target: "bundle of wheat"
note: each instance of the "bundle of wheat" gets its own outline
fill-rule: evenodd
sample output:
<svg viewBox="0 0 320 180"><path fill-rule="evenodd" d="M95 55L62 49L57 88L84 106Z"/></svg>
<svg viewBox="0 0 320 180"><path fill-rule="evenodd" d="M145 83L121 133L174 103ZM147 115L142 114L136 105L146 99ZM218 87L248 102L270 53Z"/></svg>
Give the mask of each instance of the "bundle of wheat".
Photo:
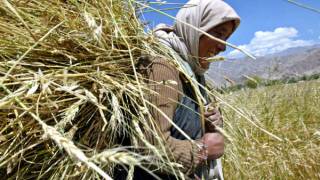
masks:
<svg viewBox="0 0 320 180"><path fill-rule="evenodd" d="M36 0L16 1L2 0L0 8L0 98L0 174L7 179L29 179L42 178L51 179L77 177L85 179L93 179L101 177L110 179L113 167L117 165L127 165L130 177L133 171L133 166L146 167L151 159L166 168L171 168L171 171L178 170L178 166L170 161L165 149L157 147L147 142L143 131L155 131L155 126L146 107L151 104L145 98L150 93L141 75L135 70L139 57L144 54L159 55L161 49L154 41L152 37L145 34L143 26L137 16L140 6L134 1L110 0L97 1L93 0L83 1L74 0L66 1L61 0L45 1ZM129 136L132 143L130 147L118 147L116 140L118 136ZM143 147L148 149L149 156L142 156L137 154L136 149ZM156 135L160 145L162 144L160 136Z"/></svg>

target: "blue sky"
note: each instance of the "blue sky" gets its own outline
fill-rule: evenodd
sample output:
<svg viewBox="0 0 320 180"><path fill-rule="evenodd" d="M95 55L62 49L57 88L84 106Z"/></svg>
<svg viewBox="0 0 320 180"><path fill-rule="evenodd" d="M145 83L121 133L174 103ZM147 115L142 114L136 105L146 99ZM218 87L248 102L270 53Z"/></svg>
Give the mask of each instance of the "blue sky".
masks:
<svg viewBox="0 0 320 180"><path fill-rule="evenodd" d="M228 41L250 51L257 56L281 51L291 47L310 45L320 42L320 14L297 6L290 3L285 0L224 0L235 9L242 19L241 25ZM155 12L148 12L144 14L145 18L150 24L151 27L159 23L173 24L173 20L165 16ZM298 2L320 9L320 0L295 0ZM234 51L230 48L223 54L230 56L239 56L239 53ZM178 5L154 5L154 7L159 9L177 6ZM168 3L186 3L188 0L167 0ZM178 9L165 11L173 16L177 13Z"/></svg>

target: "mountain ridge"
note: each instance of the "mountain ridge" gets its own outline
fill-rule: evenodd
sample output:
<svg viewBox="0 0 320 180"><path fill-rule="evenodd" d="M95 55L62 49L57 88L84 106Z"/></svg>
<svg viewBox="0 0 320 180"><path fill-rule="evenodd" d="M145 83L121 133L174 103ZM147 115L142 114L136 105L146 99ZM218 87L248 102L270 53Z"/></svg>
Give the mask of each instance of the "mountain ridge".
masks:
<svg viewBox="0 0 320 180"><path fill-rule="evenodd" d="M316 73L320 73L320 43L312 46L297 47L288 49L281 52L260 57L255 60L250 59L247 57L236 59L231 59L224 61L212 63L210 68L207 74L210 79L212 79L216 86L221 86L228 85L228 81L226 79L233 81L237 84L243 84L247 78L244 76L254 77L252 76L257 76L261 78L270 80L281 79L291 77L300 77L304 75L311 75Z"/></svg>

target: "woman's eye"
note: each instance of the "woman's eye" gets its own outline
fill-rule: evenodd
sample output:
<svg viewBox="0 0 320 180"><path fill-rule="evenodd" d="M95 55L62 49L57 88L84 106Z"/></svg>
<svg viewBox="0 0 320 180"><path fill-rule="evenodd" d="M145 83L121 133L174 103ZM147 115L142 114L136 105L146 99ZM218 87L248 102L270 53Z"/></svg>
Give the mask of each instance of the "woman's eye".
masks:
<svg viewBox="0 0 320 180"><path fill-rule="evenodd" d="M223 37L223 33L218 33L219 38L220 37Z"/></svg>
<svg viewBox="0 0 320 180"><path fill-rule="evenodd" d="M214 36L220 39L222 39L223 35L224 34L220 32L216 32L214 33L215 35Z"/></svg>

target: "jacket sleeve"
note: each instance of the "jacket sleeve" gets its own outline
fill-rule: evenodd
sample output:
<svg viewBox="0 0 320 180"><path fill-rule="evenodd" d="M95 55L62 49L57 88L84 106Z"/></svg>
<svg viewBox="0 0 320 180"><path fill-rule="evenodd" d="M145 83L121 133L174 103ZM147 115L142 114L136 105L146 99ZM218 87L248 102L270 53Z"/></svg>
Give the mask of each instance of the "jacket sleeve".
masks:
<svg viewBox="0 0 320 180"><path fill-rule="evenodd" d="M159 126L160 132L166 143L166 148L172 153L174 160L183 166L182 171L187 174L193 172L200 162L200 159L198 155L198 147L193 143L188 140L182 140L176 139L170 135L170 130L172 125L167 118L162 115L159 110L163 112L166 116L172 120L177 106L180 98L179 97L182 90L182 86L178 70L176 69L170 64L164 60L159 59L155 61L150 67L149 78L151 86L150 85L151 89L158 93L158 94L151 96L151 103L157 106L158 110L154 108L152 110L153 117L156 122Z"/></svg>

